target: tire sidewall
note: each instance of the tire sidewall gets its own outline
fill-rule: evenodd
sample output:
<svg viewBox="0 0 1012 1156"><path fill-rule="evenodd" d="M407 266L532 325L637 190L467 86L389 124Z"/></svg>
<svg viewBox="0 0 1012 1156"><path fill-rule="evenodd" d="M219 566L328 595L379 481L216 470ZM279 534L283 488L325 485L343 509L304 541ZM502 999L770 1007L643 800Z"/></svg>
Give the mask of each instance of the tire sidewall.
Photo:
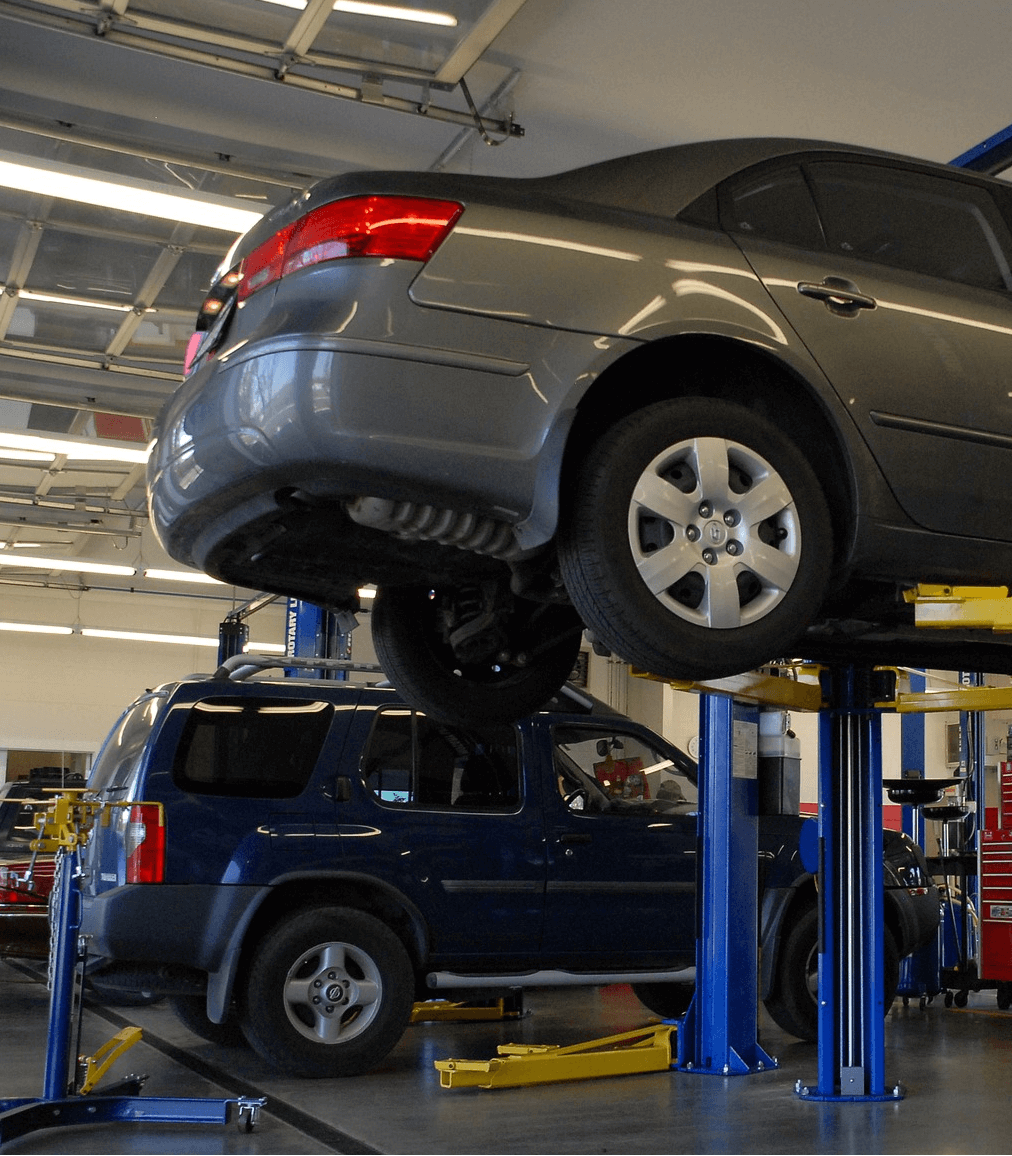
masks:
<svg viewBox="0 0 1012 1156"><path fill-rule="evenodd" d="M725 675L751 669L784 653L819 609L829 583L832 566L832 536L828 507L812 468L791 441L766 419L733 402L696 398L678 398L660 402L630 415L599 441L585 461L571 499L561 538L562 571L579 612L592 630L624 658L662 675L674 660L673 677L693 676L694 654L709 654ZM801 552L796 580L777 605L755 624L731 629L709 629L687 621L661 604L640 578L628 541L628 519L634 488L650 462L666 449L692 437L710 436L737 442L761 455L781 477L793 497L801 529ZM640 635L637 656L623 636L627 623ZM600 595L587 601L579 593L587 589L588 576Z"/></svg>
<svg viewBox="0 0 1012 1156"><path fill-rule="evenodd" d="M408 1022L413 1001L414 977L407 952L396 934L378 918L352 908L322 907L296 911L269 929L254 952L241 1001L242 1028L250 1045L273 1066L289 1074L306 1077L330 1077L362 1074L380 1061L399 1040ZM289 1020L282 991L291 967L305 952L325 942L344 942L364 952L377 965L382 977L381 1006L371 1023L358 1035L334 1044L315 1043L301 1034Z"/></svg>

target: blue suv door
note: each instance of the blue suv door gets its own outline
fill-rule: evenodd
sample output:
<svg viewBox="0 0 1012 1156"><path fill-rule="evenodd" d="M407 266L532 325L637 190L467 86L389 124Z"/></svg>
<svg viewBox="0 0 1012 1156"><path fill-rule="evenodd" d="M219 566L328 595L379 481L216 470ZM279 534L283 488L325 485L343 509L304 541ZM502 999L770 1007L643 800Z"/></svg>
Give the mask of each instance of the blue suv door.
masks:
<svg viewBox="0 0 1012 1156"><path fill-rule="evenodd" d="M656 739L623 723L552 721L543 715L537 725L550 731L550 739L538 745L553 758L552 783L546 792L545 813L548 855L546 912L542 951L546 964L586 970L599 967L664 966L680 962L691 963L694 956L697 794L694 781L685 773L675 752L659 748Z"/></svg>
<svg viewBox="0 0 1012 1156"><path fill-rule="evenodd" d="M465 963L469 955L484 968L491 956L507 968L535 961L542 928L545 880L544 842L538 793L532 797L522 772L517 729L510 727L491 728L480 735L444 725L404 705L376 709L363 750L360 781L367 796L362 806L354 806L355 821L365 821L370 838L344 839L345 869L382 877L410 899L424 917L429 933L430 964ZM368 712L360 707L357 724L365 723Z"/></svg>

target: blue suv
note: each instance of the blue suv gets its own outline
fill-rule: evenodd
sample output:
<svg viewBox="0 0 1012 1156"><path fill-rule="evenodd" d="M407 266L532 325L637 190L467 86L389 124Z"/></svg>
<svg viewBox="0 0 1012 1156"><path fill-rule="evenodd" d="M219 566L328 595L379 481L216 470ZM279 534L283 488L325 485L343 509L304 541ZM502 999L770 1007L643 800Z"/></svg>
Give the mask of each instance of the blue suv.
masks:
<svg viewBox="0 0 1012 1156"><path fill-rule="evenodd" d="M391 689L312 679L232 679L217 676L188 679L147 692L127 709L106 741L89 781L89 791L118 806L94 828L84 851L84 924L91 974L105 986L164 993L187 1025L212 1041L242 1035L274 1068L300 1076L352 1076L374 1066L398 1042L417 998L489 999L524 987L629 982L648 1008L665 1016L683 1012L694 985L697 840L696 763L661 737L579 693L566 691L541 713L479 730L450 726L412 709ZM777 1023L798 1036L815 1038L816 891L797 854L798 815L761 817L762 995ZM940 907L921 851L902 836L886 833L886 985L895 989L899 959L934 936Z"/></svg>

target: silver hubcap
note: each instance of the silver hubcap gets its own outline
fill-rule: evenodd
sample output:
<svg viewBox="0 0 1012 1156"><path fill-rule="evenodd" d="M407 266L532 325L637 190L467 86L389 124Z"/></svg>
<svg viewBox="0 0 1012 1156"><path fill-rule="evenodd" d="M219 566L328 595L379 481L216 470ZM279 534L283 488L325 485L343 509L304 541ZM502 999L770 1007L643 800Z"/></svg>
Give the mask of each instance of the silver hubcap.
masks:
<svg viewBox="0 0 1012 1156"><path fill-rule="evenodd" d="M346 1042L363 1032L374 1020L380 1009L382 996L382 978L372 958L356 946L337 942L319 944L302 954L286 975L283 993L285 1011L290 1022L302 1036L313 1042L329 1045Z"/></svg>
<svg viewBox="0 0 1012 1156"><path fill-rule="evenodd" d="M801 556L801 528L793 497L780 476L762 456L741 444L721 438L703 437L683 441L666 449L649 463L635 486L629 511L628 534L633 558L642 581L664 607L692 624L713 629L732 629L749 625L766 616L783 599L795 580Z"/></svg>

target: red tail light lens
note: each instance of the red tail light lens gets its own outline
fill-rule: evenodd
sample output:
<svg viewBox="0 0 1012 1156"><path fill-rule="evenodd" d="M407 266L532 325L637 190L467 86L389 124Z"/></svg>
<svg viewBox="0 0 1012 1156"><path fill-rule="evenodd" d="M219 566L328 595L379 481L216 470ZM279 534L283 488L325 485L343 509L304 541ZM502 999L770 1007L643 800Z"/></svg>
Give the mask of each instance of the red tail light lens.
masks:
<svg viewBox="0 0 1012 1156"><path fill-rule="evenodd" d="M424 261L429 259L452 228L463 210L460 203L422 198L371 195L347 198L321 206L275 234L242 261L237 297L242 300L269 284L300 269L323 262L350 257L367 257Z"/></svg>
<svg viewBox="0 0 1012 1156"><path fill-rule="evenodd" d="M126 856L126 883L158 883L164 880L165 840L164 812L160 803L145 803L131 806L128 813L125 834Z"/></svg>

